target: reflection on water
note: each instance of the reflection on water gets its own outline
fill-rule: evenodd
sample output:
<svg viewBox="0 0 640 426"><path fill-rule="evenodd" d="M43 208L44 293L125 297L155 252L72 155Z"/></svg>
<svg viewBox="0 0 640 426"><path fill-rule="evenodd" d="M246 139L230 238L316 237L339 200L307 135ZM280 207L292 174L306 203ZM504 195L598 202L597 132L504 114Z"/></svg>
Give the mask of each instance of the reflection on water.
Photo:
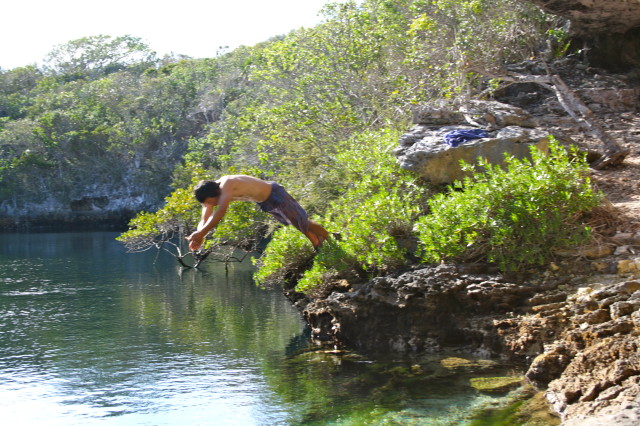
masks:
<svg viewBox="0 0 640 426"><path fill-rule="evenodd" d="M186 420L192 423L227 420L247 424L259 419L287 419L287 413L281 408L276 395L270 392L261 373L260 362L273 353L281 353L290 341L303 333L303 325L298 315L278 292L258 290L251 282L251 264L231 265L228 276L222 268L211 268L200 273L188 271L181 274L173 258L161 258L153 265L155 253L126 255L111 233L2 235L0 258L0 407L2 413L26 421L52 421L84 423L88 420L107 417L155 424Z"/></svg>
<svg viewBox="0 0 640 426"><path fill-rule="evenodd" d="M278 290L261 290L252 283L252 263L232 264L227 275L224 268L209 262L203 271L181 271L173 258L160 256L154 265L155 253L126 254L112 233L67 233L59 234L0 234L0 413L15 424L89 424L93 422L125 424L392 424L460 424L471 408L496 399L478 394L468 386L468 375L442 369L438 360L376 362L361 356L310 350L301 317ZM494 370L473 374L496 374Z"/></svg>

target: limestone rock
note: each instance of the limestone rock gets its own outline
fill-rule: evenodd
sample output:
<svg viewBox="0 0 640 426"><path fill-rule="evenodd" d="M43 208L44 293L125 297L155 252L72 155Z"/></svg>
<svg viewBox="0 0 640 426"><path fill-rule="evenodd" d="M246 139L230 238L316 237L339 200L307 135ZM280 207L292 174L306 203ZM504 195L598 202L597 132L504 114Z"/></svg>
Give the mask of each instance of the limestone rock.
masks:
<svg viewBox="0 0 640 426"><path fill-rule="evenodd" d="M565 424L593 424L594 419L615 425L640 424L640 282L613 275L599 282L576 279L572 286L566 277L548 277L543 280L514 283L494 271L469 268L462 265L442 265L417 269L356 284L351 292L335 292L325 298L313 300L304 308L304 315L311 327L314 338L335 344L342 342L358 349L404 353L430 353L454 348L463 353L531 362L525 377L531 383L546 390L546 398ZM443 360L442 368L469 368L476 365L460 356Z"/></svg>
<svg viewBox="0 0 640 426"><path fill-rule="evenodd" d="M460 272L462 268L451 265L441 265L436 267L428 267L393 276L375 278L348 293L334 293L324 299L315 300L305 307L303 314L312 328L314 338L321 340L335 340L347 342L354 347L367 350L391 350L405 353L438 351L443 348L461 345L469 347L472 351L492 342L485 342L485 335L477 329L491 324L491 315L506 312L522 304L537 291L533 287L517 285L496 274L480 274L468 275ZM474 315L481 315L484 326L480 327L471 323Z"/></svg>
<svg viewBox="0 0 640 426"><path fill-rule="evenodd" d="M547 398L564 419L578 419L598 415L608 414L606 409L615 406L617 410L621 408L620 403L621 399L634 401L640 399L640 350L637 337L629 336L611 336L585 349L574 358L563 373L561 377L551 382L547 391ZM635 417L635 421L639 421L640 417Z"/></svg>
<svg viewBox="0 0 640 426"><path fill-rule="evenodd" d="M465 371L478 371L487 370L495 367L499 365L496 361L489 360L483 359L469 359L458 357L448 357L440 360L440 365L444 368L448 370L458 371L462 370Z"/></svg>
<svg viewBox="0 0 640 426"><path fill-rule="evenodd" d="M543 387L553 380L560 376L575 354L565 345L561 344L557 344L551 349L542 354L538 355L531 364L525 376L528 381L539 387Z"/></svg>
<svg viewBox="0 0 640 426"><path fill-rule="evenodd" d="M443 140L444 135L450 131L460 129L470 129L470 126L451 126L443 127L437 130L431 130L419 124L407 134L403 136L400 142L401 146L394 151L400 165L404 169L415 172L435 184L444 184L463 179L466 175L460 167L461 159L470 164L476 164L478 157L484 158L492 164L503 164L505 154L509 154L521 159L530 155L530 147L534 146L544 152L548 151L548 134L542 131L515 126L509 126L489 134L488 138L477 139L469 141L454 148L447 145Z"/></svg>
<svg viewBox="0 0 640 426"><path fill-rule="evenodd" d="M470 385L478 391L488 393L501 393L506 392L515 388L522 384L522 377L479 377L470 379Z"/></svg>
<svg viewBox="0 0 640 426"><path fill-rule="evenodd" d="M530 147L534 146L545 152L548 150L548 135L545 131L533 128L535 124L529 113L520 108L494 101L470 101L463 105L449 105L441 103L423 105L414 112L414 127L400 138L399 145L394 152L401 167L414 172L436 184L446 184L463 179L466 174L460 167L461 160L474 165L479 157L485 158L490 164L502 164L506 153L521 159L530 155ZM444 142L444 137L449 131L482 128L488 132L488 137L468 141L456 147L452 147Z"/></svg>
<svg viewBox="0 0 640 426"><path fill-rule="evenodd" d="M588 34L607 32L612 33L623 33L633 28L640 26L640 3L636 0L567 0L563 1L551 0L530 0L549 13L562 16L571 20L573 33Z"/></svg>

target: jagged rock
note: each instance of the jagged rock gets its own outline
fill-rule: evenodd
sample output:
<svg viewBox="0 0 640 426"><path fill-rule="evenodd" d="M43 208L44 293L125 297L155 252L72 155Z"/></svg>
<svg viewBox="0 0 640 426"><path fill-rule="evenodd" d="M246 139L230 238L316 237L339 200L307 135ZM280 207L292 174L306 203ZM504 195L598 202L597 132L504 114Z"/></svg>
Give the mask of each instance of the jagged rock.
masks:
<svg viewBox="0 0 640 426"><path fill-rule="evenodd" d="M548 150L548 134L541 130L532 128L535 124L528 113L520 108L494 101L471 101L463 105L430 104L420 107L414 114L414 127L400 138L399 145L394 151L401 168L415 172L435 184L444 184L463 179L466 174L460 167L461 159L472 165L477 162L478 157L482 157L492 164L503 164L505 154L510 154L519 159L530 155L530 147L534 146L545 152ZM444 135L453 130L470 129L479 127L488 131L488 137L468 141L456 147L452 147L444 142ZM463 123L472 123L475 127Z"/></svg>
<svg viewBox="0 0 640 426"><path fill-rule="evenodd" d="M618 261L617 266L617 272L622 275L627 274L637 274L640 270L640 258L635 259L625 259Z"/></svg>
<svg viewBox="0 0 640 426"><path fill-rule="evenodd" d="M640 350L637 336L621 335L606 338L601 340L577 354L559 378L550 383L546 395L556 411L560 413L564 419L582 420L588 417L608 415L611 408L615 407L613 411L618 411L627 405L619 403L623 400L632 401L638 401L640 397ZM609 423L612 424L638 424L640 420L640 411L636 405L634 423Z"/></svg>
<svg viewBox="0 0 640 426"><path fill-rule="evenodd" d="M536 287L518 285L509 282L499 275L489 274L466 275L453 265L440 265L393 276L375 278L347 293L334 293L326 298L312 301L304 310L304 316L311 326L314 337L320 340L336 340L346 342L355 347L370 350L392 350L396 352L434 352L446 347L463 345L474 350L492 342L485 342L485 335L479 330L483 327L491 328L492 315L509 311L524 304L527 299L537 292ZM470 323L474 314L483 318L482 325Z"/></svg>
<svg viewBox="0 0 640 426"><path fill-rule="evenodd" d="M464 113L453 107L450 103L444 102L434 102L427 104L421 105L415 108L413 112L413 123L428 126L436 126L458 124L466 124Z"/></svg>
<svg viewBox="0 0 640 426"><path fill-rule="evenodd" d="M350 292L335 292L325 298L313 300L305 307L304 314L315 338L345 343L364 350L425 353L454 348L470 353L531 362L525 376L528 381L541 388L547 387L546 396L565 424L589 424L590 419L597 419L617 425L636 424L640 419L640 282L634 280L616 281L614 275L601 282L592 282L587 286L577 277L574 285L569 285L567 279L553 278L516 284L497 273L482 273L467 267L443 264L435 267L426 267L386 277L379 277L363 284L355 284ZM452 358L446 362L463 367L472 364L463 359Z"/></svg>
<svg viewBox="0 0 640 426"><path fill-rule="evenodd" d="M528 381L539 387L544 387L550 382L560 376L567 366L575 354L574 352L565 345L560 343L552 346L552 348L537 356L531 364L525 376Z"/></svg>
<svg viewBox="0 0 640 426"><path fill-rule="evenodd" d="M567 257L574 257L578 256L591 258L593 259L605 257L610 255L614 252L614 248L610 246L599 244L594 244L567 250L557 250L556 253L557 255Z"/></svg>
<svg viewBox="0 0 640 426"><path fill-rule="evenodd" d="M536 386L544 387L548 382L547 399L561 416L565 425L592 424L604 424L625 425L638 424L640 417L638 402L640 402L640 340L637 320L640 316L640 284L636 280L609 284L594 284L590 287L583 287L568 297L562 311L565 318L563 329L557 334L555 342L547 346L545 351L534 359L525 377ZM511 334L512 338L523 331L517 329Z"/></svg>
<svg viewBox="0 0 640 426"><path fill-rule="evenodd" d="M572 31L579 34L610 33L623 33L633 28L640 26L640 2L627 0L567 0L563 1L551 0L529 0L548 12L568 18L572 24Z"/></svg>
<svg viewBox="0 0 640 426"><path fill-rule="evenodd" d="M415 108L413 114L413 123L428 126L434 126L471 124L477 127L485 127L489 131L508 126L516 126L532 128L536 126L535 122L527 111L521 108L505 103L494 101L470 100L463 103L459 102L435 102L421 105Z"/></svg>
<svg viewBox="0 0 640 426"><path fill-rule="evenodd" d="M515 106L495 101L490 101L470 100L459 107L460 112L464 115L466 121L478 127L484 127L488 132L510 126L529 128L536 128L536 123L527 111Z"/></svg>

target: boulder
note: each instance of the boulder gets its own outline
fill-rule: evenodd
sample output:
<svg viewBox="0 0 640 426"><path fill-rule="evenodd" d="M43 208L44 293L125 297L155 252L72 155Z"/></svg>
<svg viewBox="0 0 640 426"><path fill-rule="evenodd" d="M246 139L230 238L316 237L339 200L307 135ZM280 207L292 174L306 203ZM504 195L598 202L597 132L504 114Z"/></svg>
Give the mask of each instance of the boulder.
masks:
<svg viewBox="0 0 640 426"><path fill-rule="evenodd" d="M414 127L400 138L399 145L394 151L400 167L418 174L435 184L447 184L464 178L465 174L460 165L461 160L471 164L475 164L480 156L492 164L502 164L506 154L519 158L530 156L531 146L546 152L548 149L548 133L532 127L536 124L524 109L493 101L471 101L463 105L452 105L436 104L420 106L414 113ZM479 128L486 130L489 137L469 140L456 147L449 146L443 138L447 133L457 130L469 130Z"/></svg>

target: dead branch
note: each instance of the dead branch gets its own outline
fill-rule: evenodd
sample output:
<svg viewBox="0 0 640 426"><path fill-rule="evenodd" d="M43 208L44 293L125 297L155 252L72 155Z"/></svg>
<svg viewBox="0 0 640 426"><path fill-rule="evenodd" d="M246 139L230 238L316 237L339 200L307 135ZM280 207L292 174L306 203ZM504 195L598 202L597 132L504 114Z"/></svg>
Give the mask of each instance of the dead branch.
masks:
<svg viewBox="0 0 640 426"><path fill-rule="evenodd" d="M593 169L601 169L609 165L616 165L622 163L631 150L624 148L611 137L598 122L598 120L593 113L574 91L569 88L559 75L551 73L547 65L547 76L535 75L522 75L509 72L499 75L481 70L475 69L469 70L495 79L513 83L535 83L552 91L565 111L576 121L583 130L590 134L595 138L601 141L604 147L604 155L599 159L590 165Z"/></svg>
<svg viewBox="0 0 640 426"><path fill-rule="evenodd" d="M601 169L608 165L613 165L620 164L631 151L622 147L599 125L597 119L593 113L565 83L557 74L550 77L556 96L563 107L582 127L603 143L605 150L605 155L590 166L595 169ZM580 113L581 117L576 114L576 110Z"/></svg>

